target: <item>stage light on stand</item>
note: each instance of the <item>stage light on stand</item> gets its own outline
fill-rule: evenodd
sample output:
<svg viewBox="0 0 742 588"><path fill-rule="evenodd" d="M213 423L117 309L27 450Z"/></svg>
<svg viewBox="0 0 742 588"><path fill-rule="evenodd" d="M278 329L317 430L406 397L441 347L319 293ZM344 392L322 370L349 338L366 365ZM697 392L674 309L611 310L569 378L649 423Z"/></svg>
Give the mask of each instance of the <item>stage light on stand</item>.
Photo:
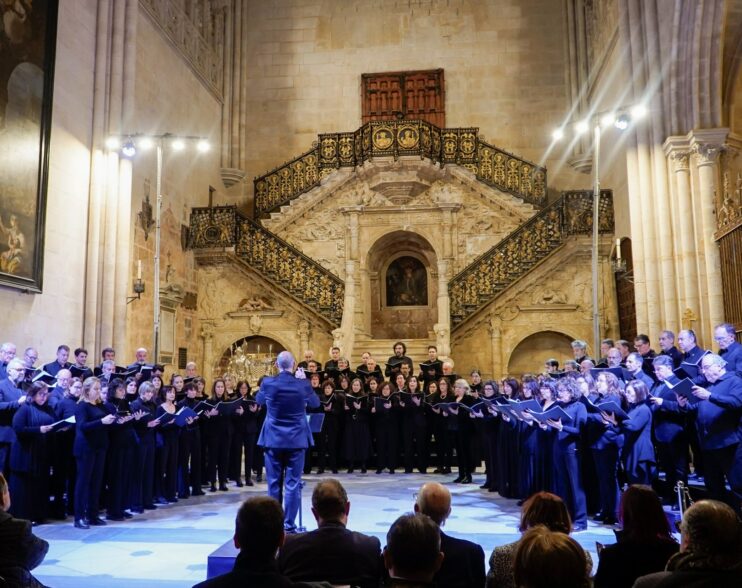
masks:
<svg viewBox="0 0 742 588"><path fill-rule="evenodd" d="M555 141L559 141L564 138L564 129L562 128L556 128L552 133L552 139Z"/></svg>
<svg viewBox="0 0 742 588"><path fill-rule="evenodd" d="M125 157L130 158L134 157L136 154L136 147L132 139L128 139L121 148L121 152Z"/></svg>
<svg viewBox="0 0 742 588"><path fill-rule="evenodd" d="M119 148L120 146L120 141L119 137L111 136L112 137L108 137L105 141L105 145L108 150L115 150Z"/></svg>
<svg viewBox="0 0 742 588"><path fill-rule="evenodd" d="M621 130L625 130L629 127L630 120L629 115L623 114L616 118L613 124L617 129Z"/></svg>
<svg viewBox="0 0 742 588"><path fill-rule="evenodd" d="M577 135L582 134L588 131L590 127L590 125L588 121L587 120L583 120L578 122L575 126L575 131Z"/></svg>
<svg viewBox="0 0 742 588"><path fill-rule="evenodd" d="M148 150L154 147L154 142L152 138L147 136L143 136L138 141L138 147L143 150Z"/></svg>
<svg viewBox="0 0 742 588"><path fill-rule="evenodd" d="M203 153L208 152L210 149L210 145L208 141L204 140L200 140L197 144L197 148L198 152Z"/></svg>
<svg viewBox="0 0 742 588"><path fill-rule="evenodd" d="M182 139L176 138L171 143L171 148L175 151L181 151L185 149L185 143Z"/></svg>

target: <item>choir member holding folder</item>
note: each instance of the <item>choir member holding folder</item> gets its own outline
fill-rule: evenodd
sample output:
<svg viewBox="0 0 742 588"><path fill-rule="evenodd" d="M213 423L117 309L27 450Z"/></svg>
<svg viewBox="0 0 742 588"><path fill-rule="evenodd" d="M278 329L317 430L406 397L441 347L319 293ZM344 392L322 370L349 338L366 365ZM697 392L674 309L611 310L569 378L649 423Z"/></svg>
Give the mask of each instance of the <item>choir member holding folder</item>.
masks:
<svg viewBox="0 0 742 588"><path fill-rule="evenodd" d="M344 400L340 394L336 394L333 380L326 379L321 385L320 406L322 412L325 416L324 423L321 431L317 436L318 468L318 473L324 473L327 464L334 475L338 473L338 439L345 406Z"/></svg>
<svg viewBox="0 0 742 588"><path fill-rule="evenodd" d="M156 508L154 504L154 467L156 443L156 434L155 429L160 423L155 417L157 407L153 399L155 391L152 382L143 382L138 389L139 398L130 404L130 409L135 413L142 412L143 416L136 420L134 426L138 439L137 450L133 464L131 510L135 513L142 513L146 510L152 510Z"/></svg>
<svg viewBox="0 0 742 588"><path fill-rule="evenodd" d="M125 512L131 505L131 468L136 450L137 438L134 428L134 420L144 417L144 411L132 413L126 397L126 384L121 380L116 379L111 381L108 391L108 411L117 415L117 422L111 425L110 432L109 447L106 458L106 488L107 520L122 521L126 518L131 518L132 514Z"/></svg>
<svg viewBox="0 0 742 588"><path fill-rule="evenodd" d="M109 428L116 420L115 414L111 414L101 400L101 385L97 378L93 377L85 380L75 416L76 424L76 435L74 445L74 454L77 460L77 477L75 487L75 528L88 529L90 524L97 526L107 524L99 516L99 502L104 474L106 452L109 444Z"/></svg>
<svg viewBox="0 0 742 588"><path fill-rule="evenodd" d="M204 402L204 409L201 414L205 419L205 433L207 437L208 456L207 463L207 479L211 483L210 492L216 492L217 470L219 481L219 490L228 491L227 482L232 425L231 420L224 412L219 410L216 405L226 400L226 388L224 379L216 379L212 386L212 393L208 402Z"/></svg>
<svg viewBox="0 0 742 588"><path fill-rule="evenodd" d="M624 392L625 405L628 411L616 410L611 410L610 403L602 403L600 407L604 422L624 433L624 443L621 457L629 484L639 484L650 485L655 477L656 463L654 448L652 442L652 413L647 401L649 397L649 389L643 381L635 380L628 382Z"/></svg>
<svg viewBox="0 0 742 588"><path fill-rule="evenodd" d="M469 384L465 379L457 379L454 388L454 398L456 405L451 410L451 417L457 426L456 445L458 472L458 477L452 482L457 483L468 484L472 483L472 475L474 468L471 439L474 434L474 429L471 408L475 401L469 393L470 389Z"/></svg>
<svg viewBox="0 0 742 588"><path fill-rule="evenodd" d="M436 451L438 462L438 471L435 473L451 474L452 456L452 449L455 445L456 429L455 425L447 409L447 405L453 401L453 394L449 387L448 379L440 378L437 384L437 391L431 401L431 411L433 415L433 431L436 442Z"/></svg>
<svg viewBox="0 0 742 588"><path fill-rule="evenodd" d="M557 493L567 504L576 530L585 530L587 526L587 509L581 474L580 457L578 450L578 445L583 426L586 420L586 408L579 400L581 394L571 379L564 378L557 383L558 405L546 411L541 415L533 414L536 419L546 418L545 423L557 431L554 458L554 478L556 482Z"/></svg>
<svg viewBox="0 0 742 588"><path fill-rule="evenodd" d="M55 416L53 410L47 403L49 389L45 383L38 382L31 385L26 392L26 400L13 416L12 425L16 438L11 447L10 462L11 473L10 478L10 486L13 497L11 512L15 517L29 520L35 523L43 523L48 515L50 473L48 456L53 442Z"/></svg>
<svg viewBox="0 0 742 588"><path fill-rule="evenodd" d="M345 452L345 457L348 463L348 473L353 473L356 464L360 465L361 473L366 473L368 460L371 456L371 443L369 425L370 408L368 398L363 389L363 383L358 377L351 382L349 391L345 396L345 427L343 444Z"/></svg>
<svg viewBox="0 0 742 588"><path fill-rule="evenodd" d="M398 394L392 394L392 385L388 382L382 382L379 395L375 397L371 411L375 426L377 457L377 466L376 473L381 474L385 468L392 475L395 471L396 465L400 412Z"/></svg>
<svg viewBox="0 0 742 588"><path fill-rule="evenodd" d="M243 483L241 477L242 459L244 451L245 481L246 486L254 486L251 475L255 457L257 436L259 432L258 427L258 412L260 408L252 395L248 382L240 381L237 385L240 407L236 408L232 417L234 429L232 448L230 456L231 464L231 477L238 487L242 487Z"/></svg>
<svg viewBox="0 0 742 588"><path fill-rule="evenodd" d="M427 432L426 405L424 401L424 393L416 376L410 376L403 387L399 391L402 410L402 423L404 446L404 461L405 473L411 473L415 466L420 473L426 473L427 463ZM398 378L398 383L403 376L399 373Z"/></svg>
<svg viewBox="0 0 742 588"><path fill-rule="evenodd" d="M178 498L187 498L192 495L196 496L204 494L201 488L201 466L202 462L201 455L201 434L198 414L194 410L199 402L198 395L198 384L194 380L184 385L185 398L178 402L177 407L176 419L181 428L178 451Z"/></svg>
<svg viewBox="0 0 742 588"><path fill-rule="evenodd" d="M171 386L164 386L160 392L160 404L157 409L156 417L160 424L157 430L157 448L155 456L155 495L161 504L177 502L178 437L180 432L176 422L176 415L177 409L175 404L176 390Z"/></svg>

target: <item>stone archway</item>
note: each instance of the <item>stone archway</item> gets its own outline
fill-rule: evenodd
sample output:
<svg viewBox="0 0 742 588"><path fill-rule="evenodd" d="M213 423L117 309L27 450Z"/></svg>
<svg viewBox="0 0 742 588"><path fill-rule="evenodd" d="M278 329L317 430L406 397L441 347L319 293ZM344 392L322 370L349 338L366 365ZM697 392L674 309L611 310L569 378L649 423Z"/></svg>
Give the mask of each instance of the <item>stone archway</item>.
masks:
<svg viewBox="0 0 742 588"><path fill-rule="evenodd" d="M369 282L370 328L373 338L418 339L427 338L437 320L437 256L433 247L425 238L411 231L394 231L379 238L368 251L365 264Z"/></svg>
<svg viewBox="0 0 742 588"><path fill-rule="evenodd" d="M534 333L521 340L512 351L508 363L507 374L520 377L525 373L541 373L546 360L550 358L558 359L561 367L565 360L570 358L570 345L574 338L562 332L548 330Z"/></svg>

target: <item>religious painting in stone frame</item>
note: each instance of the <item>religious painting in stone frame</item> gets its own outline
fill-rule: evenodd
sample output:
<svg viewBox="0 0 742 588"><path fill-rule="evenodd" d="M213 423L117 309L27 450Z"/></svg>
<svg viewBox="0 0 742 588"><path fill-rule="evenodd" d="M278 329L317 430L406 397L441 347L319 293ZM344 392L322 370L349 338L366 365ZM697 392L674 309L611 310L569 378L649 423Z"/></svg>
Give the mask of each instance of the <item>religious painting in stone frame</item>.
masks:
<svg viewBox="0 0 742 588"><path fill-rule="evenodd" d="M402 255L392 261L386 269L384 282L385 286L385 297L386 307L416 307L428 305L428 276L426 267L420 259L410 255Z"/></svg>
<svg viewBox="0 0 742 588"><path fill-rule="evenodd" d="M28 292L42 292L46 198L48 179L49 156L58 0L0 2L0 285L18 288Z"/></svg>

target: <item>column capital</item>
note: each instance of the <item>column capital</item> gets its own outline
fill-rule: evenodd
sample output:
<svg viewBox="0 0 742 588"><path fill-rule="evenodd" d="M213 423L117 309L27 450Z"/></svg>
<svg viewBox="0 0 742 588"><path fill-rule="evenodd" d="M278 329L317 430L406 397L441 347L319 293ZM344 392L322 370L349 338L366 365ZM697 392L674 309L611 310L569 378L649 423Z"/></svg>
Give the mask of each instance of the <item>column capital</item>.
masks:
<svg viewBox="0 0 742 588"><path fill-rule="evenodd" d="M726 140L729 134L729 129L725 128L720 128L716 129L703 129L691 131L688 135L691 145L691 149L696 157L698 167L717 164L720 153L725 149Z"/></svg>
<svg viewBox="0 0 742 588"><path fill-rule="evenodd" d="M663 150L666 156L671 163L674 172L685 171L689 170L689 160L691 153L691 142L688 136L670 136L665 141L663 145Z"/></svg>

